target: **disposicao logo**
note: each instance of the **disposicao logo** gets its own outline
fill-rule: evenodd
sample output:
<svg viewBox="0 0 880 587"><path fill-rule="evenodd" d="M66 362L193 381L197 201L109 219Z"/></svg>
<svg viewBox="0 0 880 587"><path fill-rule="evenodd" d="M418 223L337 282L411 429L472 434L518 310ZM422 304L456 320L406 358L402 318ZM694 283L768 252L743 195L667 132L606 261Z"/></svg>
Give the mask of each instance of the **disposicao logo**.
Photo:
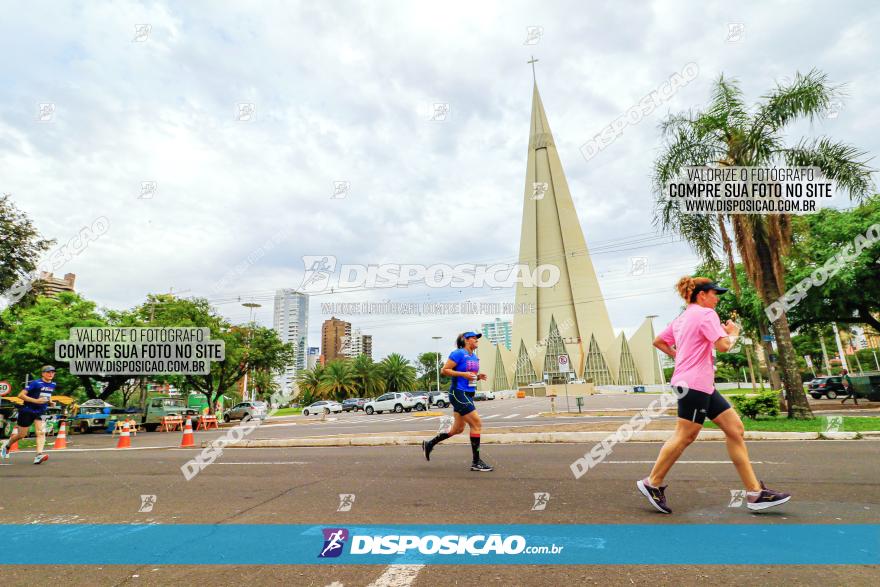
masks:
<svg viewBox="0 0 880 587"><path fill-rule="evenodd" d="M341 555L343 551L345 543L349 536L349 531L344 528L323 528L324 542L323 547L318 556L320 558L328 558L337 557Z"/></svg>

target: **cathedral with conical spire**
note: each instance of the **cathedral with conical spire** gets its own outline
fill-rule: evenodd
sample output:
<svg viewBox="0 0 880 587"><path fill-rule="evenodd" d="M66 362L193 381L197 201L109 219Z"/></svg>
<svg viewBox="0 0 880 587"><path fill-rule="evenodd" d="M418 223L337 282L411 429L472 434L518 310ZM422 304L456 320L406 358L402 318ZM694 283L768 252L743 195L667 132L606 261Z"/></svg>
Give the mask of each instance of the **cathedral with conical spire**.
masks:
<svg viewBox="0 0 880 587"><path fill-rule="evenodd" d="M660 383L660 368L652 341L645 333L654 334L648 319L631 339L615 335L566 179L536 82L534 83L522 213L519 262L534 272L539 265L552 265L558 268L559 279L551 286L542 286L519 282L516 291L516 308L535 308L535 313L518 313L514 315L511 349L485 341L480 348L481 368L488 376L486 387L496 390L517 388L536 382L562 383L566 375L560 372L558 358L566 353L576 377L600 385L628 385Z"/></svg>

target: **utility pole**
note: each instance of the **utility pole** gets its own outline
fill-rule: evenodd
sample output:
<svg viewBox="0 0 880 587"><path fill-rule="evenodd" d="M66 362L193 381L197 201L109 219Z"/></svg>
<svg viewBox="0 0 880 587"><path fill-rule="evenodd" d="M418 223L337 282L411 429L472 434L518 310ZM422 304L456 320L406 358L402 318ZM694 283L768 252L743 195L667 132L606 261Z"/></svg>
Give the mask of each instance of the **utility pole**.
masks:
<svg viewBox="0 0 880 587"><path fill-rule="evenodd" d="M834 333L837 347L840 357L842 368L849 372L849 370L845 355L843 349L842 344L836 322L832 322L832 329Z"/></svg>
<svg viewBox="0 0 880 587"><path fill-rule="evenodd" d="M439 381L440 361L439 342L436 345L437 350L435 358L435 364L436 380L437 392L441 391L440 390ZM432 340L438 341L443 337L437 336L432 336Z"/></svg>

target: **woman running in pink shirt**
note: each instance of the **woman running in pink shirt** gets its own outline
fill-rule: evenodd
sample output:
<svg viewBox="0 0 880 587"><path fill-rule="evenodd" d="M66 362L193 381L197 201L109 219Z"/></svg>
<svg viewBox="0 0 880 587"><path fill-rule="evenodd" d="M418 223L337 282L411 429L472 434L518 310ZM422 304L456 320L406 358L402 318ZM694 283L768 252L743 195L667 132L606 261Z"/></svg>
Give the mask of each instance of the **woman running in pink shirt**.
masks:
<svg viewBox="0 0 880 587"><path fill-rule="evenodd" d="M675 368L670 382L679 397L677 425L673 436L664 444L649 476L637 482L638 489L658 511L668 514L672 512L666 502L664 479L683 452L697 437L707 417L725 433L728 452L747 491L747 507L751 510L761 510L780 505L790 500L790 494L770 490L755 476L744 440L744 428L738 414L714 386L713 348L719 352L726 352L734 346L740 330L736 324L729 320L723 325L714 309L719 301L718 295L728 291L706 278L682 277L676 286L679 294L687 303L687 307L653 342L654 346L675 360Z"/></svg>

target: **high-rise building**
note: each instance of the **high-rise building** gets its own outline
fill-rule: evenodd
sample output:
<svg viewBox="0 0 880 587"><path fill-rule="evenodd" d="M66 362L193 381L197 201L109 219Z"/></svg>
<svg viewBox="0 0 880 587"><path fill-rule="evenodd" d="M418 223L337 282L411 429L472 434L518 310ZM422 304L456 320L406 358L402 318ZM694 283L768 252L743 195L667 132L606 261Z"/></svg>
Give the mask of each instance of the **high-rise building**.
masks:
<svg viewBox="0 0 880 587"><path fill-rule="evenodd" d="M503 345L508 351L511 350L512 340L512 328L511 321L495 318L494 322L489 322L481 324L481 331L486 340L496 345Z"/></svg>
<svg viewBox="0 0 880 587"><path fill-rule="evenodd" d="M366 355L372 359L372 335L364 335L359 328L354 328L348 336L343 339L342 348L340 353L350 358L354 358L362 354Z"/></svg>
<svg viewBox="0 0 880 587"><path fill-rule="evenodd" d="M280 289L275 291L274 306L273 326L282 342L294 344L295 356L293 363L286 366L283 372L275 379L285 394L293 392L297 371L307 368L307 354L308 314L309 300L308 296L293 289Z"/></svg>
<svg viewBox="0 0 880 587"><path fill-rule="evenodd" d="M321 343L322 363L326 364L339 358L346 358L347 354L343 354L343 345L350 340L351 334L351 323L331 317L322 324L322 339Z"/></svg>
<svg viewBox="0 0 880 587"><path fill-rule="evenodd" d="M59 293L63 291L75 292L74 287L76 276L74 273L66 273L63 278L57 278L50 272L41 271L38 278L34 283L34 291L40 295L51 297L55 297Z"/></svg>
<svg viewBox="0 0 880 587"><path fill-rule="evenodd" d="M559 384L571 374L599 385L617 384L626 385L658 383L659 366L654 348L650 344L651 325L643 323L635 338L627 339L623 334L615 335L590 255L536 83L533 87L531 119L522 211L519 262L537 274L537 266L556 268L559 278L550 288L518 281L515 300L517 308L535 308L534 312L514 313L510 351L505 345L491 343L480 347L481 367L488 377L487 384L490 389L508 389L543 381ZM570 371L566 373L559 367L562 354L567 355Z"/></svg>
<svg viewBox="0 0 880 587"><path fill-rule="evenodd" d="M308 369L314 369L319 362L320 352L320 347L308 347L307 366Z"/></svg>

